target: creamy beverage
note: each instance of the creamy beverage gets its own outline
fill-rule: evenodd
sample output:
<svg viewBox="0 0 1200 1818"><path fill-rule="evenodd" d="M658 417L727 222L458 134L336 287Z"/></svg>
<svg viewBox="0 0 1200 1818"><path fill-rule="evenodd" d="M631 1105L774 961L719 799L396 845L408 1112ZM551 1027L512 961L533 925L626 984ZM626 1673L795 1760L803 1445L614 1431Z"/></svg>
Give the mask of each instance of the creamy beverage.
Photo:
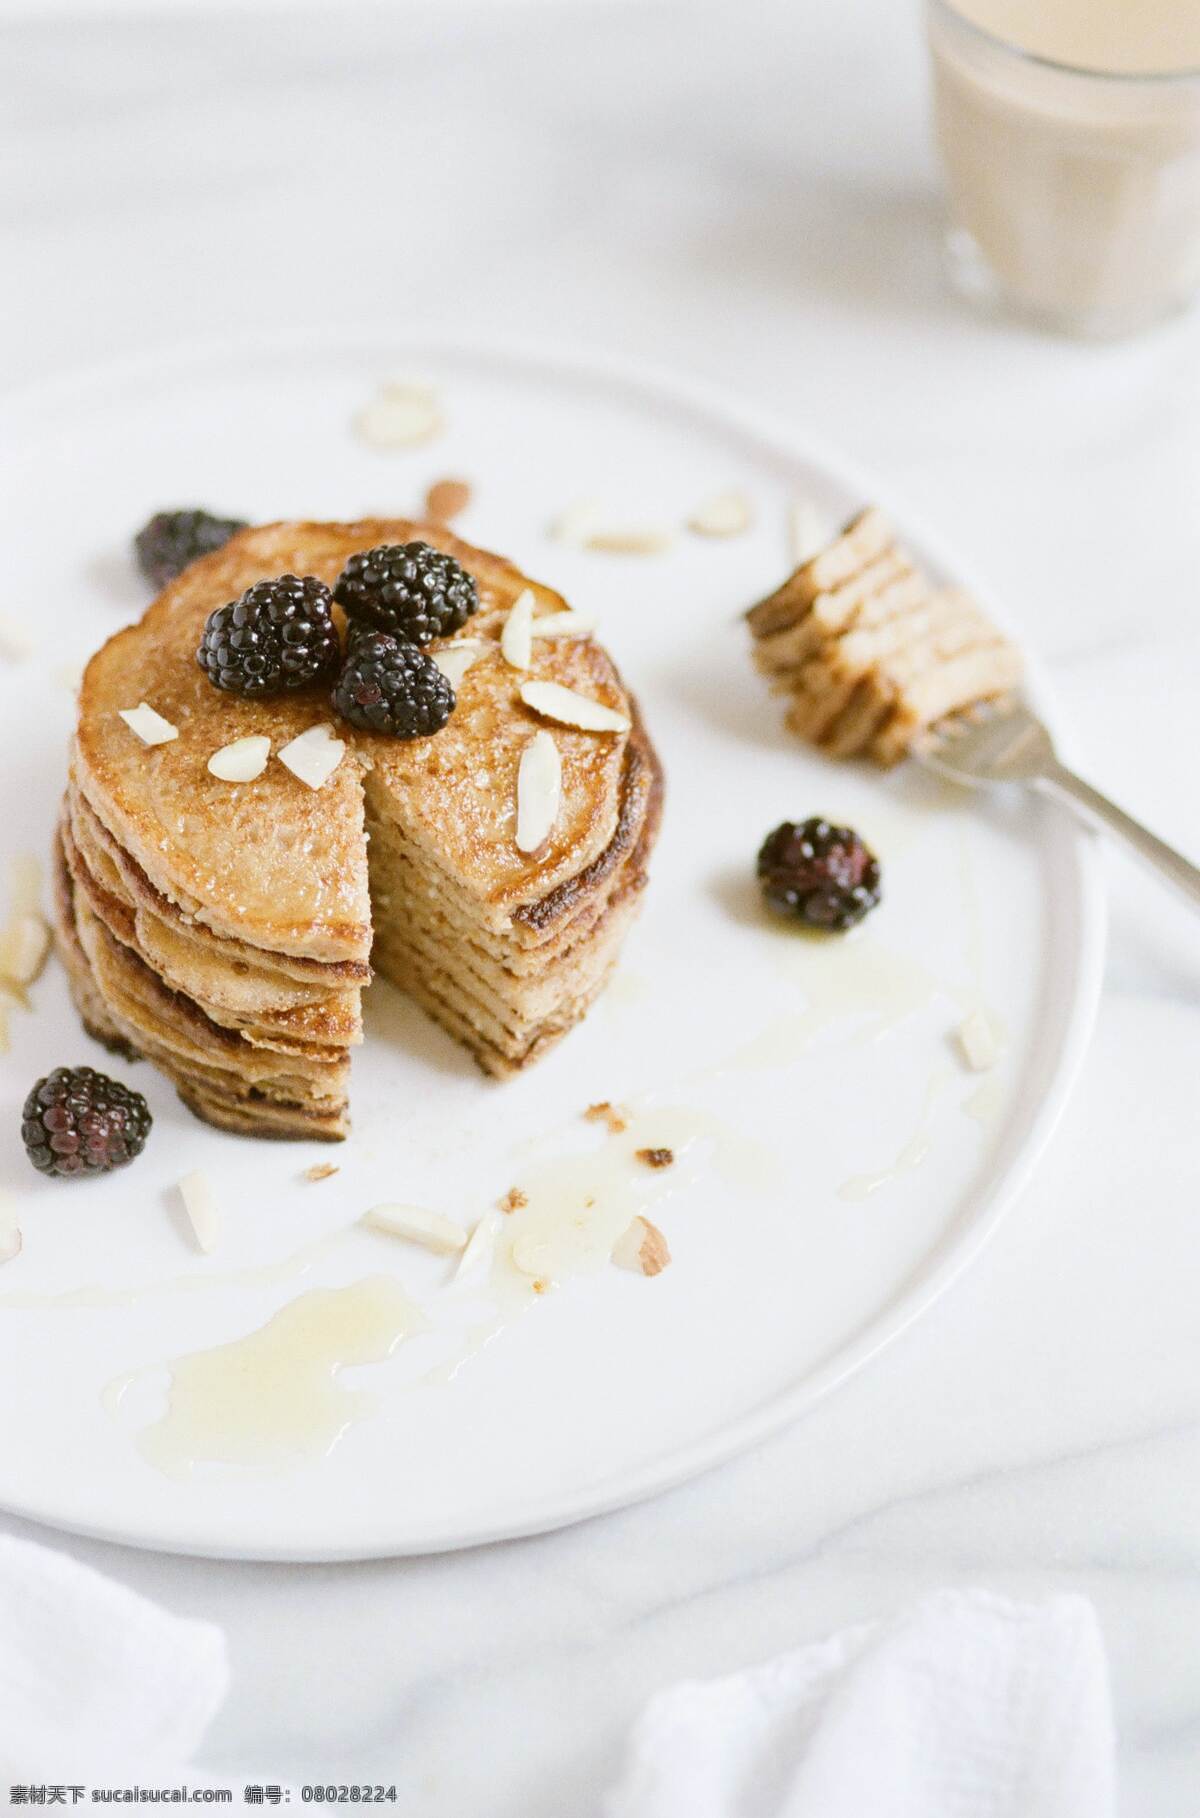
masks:
<svg viewBox="0 0 1200 1818"><path fill-rule="evenodd" d="M1200 7L1195 0L954 0L954 10L991 36L1032 55L1079 69L1112 74L1137 75L1200 72Z"/></svg>
<svg viewBox="0 0 1200 1818"><path fill-rule="evenodd" d="M1130 332L1183 304L1200 288L1200 0L940 0L928 0L937 130L959 237L1011 301L1062 327L1103 334Z"/></svg>

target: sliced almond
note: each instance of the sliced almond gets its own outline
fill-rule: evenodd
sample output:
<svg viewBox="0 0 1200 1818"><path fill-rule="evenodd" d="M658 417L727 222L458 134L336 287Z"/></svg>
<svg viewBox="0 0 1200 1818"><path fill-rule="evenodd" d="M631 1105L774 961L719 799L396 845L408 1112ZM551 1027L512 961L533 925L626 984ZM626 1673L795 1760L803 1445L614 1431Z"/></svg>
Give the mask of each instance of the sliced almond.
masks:
<svg viewBox="0 0 1200 1818"><path fill-rule="evenodd" d="M535 600L531 589L524 589L518 597L507 616L501 635L500 643L501 651L507 663L516 668L528 669L532 655L532 628Z"/></svg>
<svg viewBox="0 0 1200 1818"><path fill-rule="evenodd" d="M305 1178L311 1182L318 1182L336 1175L339 1171L339 1166L333 1163L325 1162L310 1165L304 1172Z"/></svg>
<svg viewBox="0 0 1200 1818"><path fill-rule="evenodd" d="M807 563L827 545L831 537L830 528L810 499L800 498L793 502L789 510L788 526L791 557L797 566Z"/></svg>
<svg viewBox="0 0 1200 1818"><path fill-rule="evenodd" d="M482 655L487 647L486 641L479 639L460 639L440 651L430 651L429 655L455 691L459 688L466 673Z"/></svg>
<svg viewBox="0 0 1200 1818"><path fill-rule="evenodd" d="M355 420L355 427L361 438L373 447L384 450L414 446L429 440L442 429L443 421L436 395L431 388L418 382L398 380L383 385L380 394L360 411Z"/></svg>
<svg viewBox="0 0 1200 1818"><path fill-rule="evenodd" d="M193 1171L178 1182L181 1197L199 1247L206 1255L215 1249L220 1233L220 1215L209 1179L203 1172Z"/></svg>
<svg viewBox="0 0 1200 1818"><path fill-rule="evenodd" d="M484 1274L491 1264L495 1246L496 1220L492 1212L487 1212L481 1217L472 1231L460 1258L455 1274L455 1280L461 1280Z"/></svg>
<svg viewBox="0 0 1200 1818"><path fill-rule="evenodd" d="M585 498L574 501L550 525L550 534L557 540L578 548L585 547L589 536L599 525L601 514L600 504L595 498Z"/></svg>
<svg viewBox="0 0 1200 1818"><path fill-rule="evenodd" d="M554 682L531 681L522 684L519 691L522 701L534 711L562 724L589 731L626 732L631 728L628 717L605 705Z"/></svg>
<svg viewBox="0 0 1200 1818"><path fill-rule="evenodd" d="M382 1204L367 1211L361 1222L370 1229L410 1241L439 1254L455 1254L464 1250L467 1244L467 1233L459 1223L438 1212L407 1204Z"/></svg>
<svg viewBox="0 0 1200 1818"><path fill-rule="evenodd" d="M0 975L14 984L23 987L34 982L43 969L50 948L50 930L39 914L21 914L12 920L0 941Z"/></svg>
<svg viewBox="0 0 1200 1818"><path fill-rule="evenodd" d="M18 1223L16 1199L6 1191L0 1188L0 1264L13 1260L20 1253L22 1246L22 1235Z"/></svg>
<svg viewBox="0 0 1200 1818"><path fill-rule="evenodd" d="M256 779L265 769L270 753L270 738L264 735L247 735L217 750L208 761L207 770L221 780L231 783L245 783Z"/></svg>
<svg viewBox="0 0 1200 1818"><path fill-rule="evenodd" d="M179 736L178 729L146 703L142 702L133 710L119 710L119 715L127 725L145 745L152 747L172 741Z"/></svg>
<svg viewBox="0 0 1200 1818"><path fill-rule="evenodd" d="M964 1061L972 1071L983 1072L993 1067L1000 1058L1002 1049L993 1020L983 1010L977 1009L968 1014L956 1031L956 1037Z"/></svg>
<svg viewBox="0 0 1200 1818"><path fill-rule="evenodd" d="M727 491L710 497L699 506L688 519L688 527L701 536L721 538L735 536L747 530L752 522L753 516L750 502L742 492Z"/></svg>
<svg viewBox="0 0 1200 1818"><path fill-rule="evenodd" d="M473 490L467 481L455 478L445 478L430 485L426 497L426 511L429 516L442 522L448 522L460 514L469 505Z"/></svg>
<svg viewBox="0 0 1200 1818"><path fill-rule="evenodd" d="M562 785L560 756L553 737L548 732L540 731L534 735L522 753L518 768L516 845L524 853L535 853L548 838L557 820L561 804Z"/></svg>
<svg viewBox="0 0 1200 1818"><path fill-rule="evenodd" d="M278 758L295 776L313 790L318 790L327 782L339 765L346 750L345 742L334 737L332 728L327 724L320 724L309 728L279 750Z"/></svg>
<svg viewBox="0 0 1200 1818"><path fill-rule="evenodd" d="M584 614L571 610L565 610L548 614L534 620L531 627L533 638L570 638L590 636L594 629L594 620Z"/></svg>
<svg viewBox="0 0 1200 1818"><path fill-rule="evenodd" d="M653 1223L639 1215L634 1218L614 1246L611 1254L612 1260L617 1266L648 1276L658 1275L670 1262L670 1252L664 1235Z"/></svg>
<svg viewBox="0 0 1200 1818"><path fill-rule="evenodd" d="M670 548L674 540L673 531L661 526L637 526L599 525L585 536L584 545L587 549L619 554L648 555L661 553Z"/></svg>

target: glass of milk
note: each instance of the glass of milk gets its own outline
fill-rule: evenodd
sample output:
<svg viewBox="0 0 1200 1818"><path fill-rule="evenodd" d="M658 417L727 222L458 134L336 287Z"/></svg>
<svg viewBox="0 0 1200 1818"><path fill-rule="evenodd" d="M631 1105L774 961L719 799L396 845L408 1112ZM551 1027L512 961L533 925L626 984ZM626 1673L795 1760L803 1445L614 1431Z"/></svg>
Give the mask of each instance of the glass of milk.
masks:
<svg viewBox="0 0 1200 1818"><path fill-rule="evenodd" d="M1200 0L926 0L937 135L948 184L953 225L949 242L955 273L963 289L999 296L1026 314L1068 332L1106 336L1129 335L1184 306L1200 289Z"/></svg>

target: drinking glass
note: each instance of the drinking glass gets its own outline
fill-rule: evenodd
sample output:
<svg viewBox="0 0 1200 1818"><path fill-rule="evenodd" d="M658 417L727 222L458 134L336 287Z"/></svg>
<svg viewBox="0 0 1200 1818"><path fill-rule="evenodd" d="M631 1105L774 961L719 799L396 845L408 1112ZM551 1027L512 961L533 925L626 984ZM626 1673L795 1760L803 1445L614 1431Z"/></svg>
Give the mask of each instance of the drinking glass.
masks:
<svg viewBox="0 0 1200 1818"><path fill-rule="evenodd" d="M1083 335L1116 336L1134 333L1187 304L1200 289L1200 70L1153 74L1110 74L1051 61L993 36L941 0L926 0L937 138L948 187L951 218L948 246L954 280L969 294L998 299L1052 327Z"/></svg>

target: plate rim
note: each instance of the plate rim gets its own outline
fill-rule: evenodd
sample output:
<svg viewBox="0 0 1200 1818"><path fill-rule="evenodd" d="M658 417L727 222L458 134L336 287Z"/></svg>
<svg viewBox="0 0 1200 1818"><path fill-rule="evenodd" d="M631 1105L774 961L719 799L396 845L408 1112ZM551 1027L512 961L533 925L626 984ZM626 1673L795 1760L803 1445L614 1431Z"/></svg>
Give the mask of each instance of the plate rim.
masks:
<svg viewBox="0 0 1200 1818"><path fill-rule="evenodd" d="M169 1534L158 1527L143 1533L66 1514L57 1508L0 1496L0 1508L10 1515L82 1537L154 1552L218 1559L303 1564L434 1555L552 1531L654 1498L758 1446L791 1426L907 1331L977 1259L1022 1195L1072 1095L1090 1041L1103 981L1107 909L1098 837L1057 804L1045 804L1064 833L1075 921L1074 966L1056 1056L1042 1099L1019 1146L997 1178L983 1183L970 1221L929 1266L923 1265L862 1328L810 1372L699 1438L607 1478L590 1490L546 1497L518 1518L483 1520L448 1532L336 1543L220 1545L182 1520ZM558 373L578 381L614 380L632 392L693 411L782 457L817 468L836 485L879 504L938 566L965 584L1000 626L1011 629L1011 622L949 540L910 507L901 488L884 482L870 468L770 408L743 400L727 386L649 359L585 345L505 335L448 334L439 329L358 322L350 325L198 336L63 369L0 392L0 435L19 425L21 413L226 359L380 353L391 359L473 359ZM1033 695L1056 733L1062 720L1037 653L1025 652Z"/></svg>

